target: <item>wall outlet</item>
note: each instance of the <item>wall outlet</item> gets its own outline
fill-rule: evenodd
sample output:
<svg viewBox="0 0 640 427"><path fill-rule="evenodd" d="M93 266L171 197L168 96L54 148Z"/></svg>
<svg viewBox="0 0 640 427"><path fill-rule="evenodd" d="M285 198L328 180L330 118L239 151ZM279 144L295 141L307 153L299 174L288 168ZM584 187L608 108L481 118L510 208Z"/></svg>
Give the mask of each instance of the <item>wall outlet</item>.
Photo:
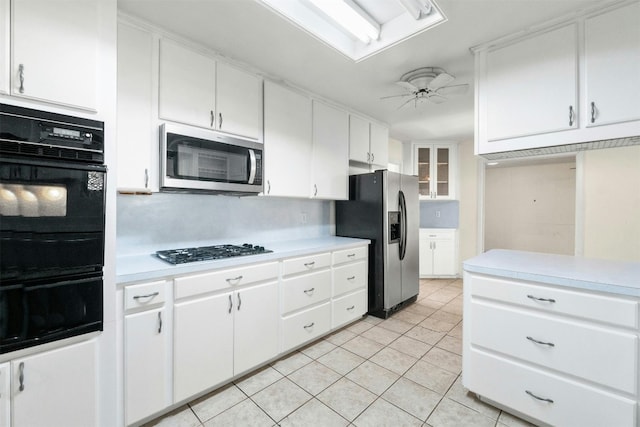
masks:
<svg viewBox="0 0 640 427"><path fill-rule="evenodd" d="M300 215L300 223L302 224L306 224L308 220L308 216L306 212L301 212Z"/></svg>
<svg viewBox="0 0 640 427"><path fill-rule="evenodd" d="M435 216L436 218L440 218L441 217L441 213L438 209L436 212L435 210Z"/></svg>

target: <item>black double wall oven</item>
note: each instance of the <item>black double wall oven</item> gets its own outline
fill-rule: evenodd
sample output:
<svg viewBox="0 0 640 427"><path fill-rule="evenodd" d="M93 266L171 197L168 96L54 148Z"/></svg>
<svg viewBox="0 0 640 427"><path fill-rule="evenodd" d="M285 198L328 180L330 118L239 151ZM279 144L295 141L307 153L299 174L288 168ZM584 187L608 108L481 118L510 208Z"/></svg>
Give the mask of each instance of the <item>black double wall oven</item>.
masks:
<svg viewBox="0 0 640 427"><path fill-rule="evenodd" d="M13 106L0 104L0 354L86 333L103 330L103 282L106 169L104 163L104 127L102 122Z"/></svg>

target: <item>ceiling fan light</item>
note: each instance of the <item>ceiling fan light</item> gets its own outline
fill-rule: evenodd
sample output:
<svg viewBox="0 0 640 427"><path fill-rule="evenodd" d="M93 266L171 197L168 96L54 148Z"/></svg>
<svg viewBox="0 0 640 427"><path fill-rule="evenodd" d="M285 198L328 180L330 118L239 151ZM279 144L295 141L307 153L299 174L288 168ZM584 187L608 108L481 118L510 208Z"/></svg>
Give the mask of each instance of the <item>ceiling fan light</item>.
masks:
<svg viewBox="0 0 640 427"><path fill-rule="evenodd" d="M373 40L378 40L380 33L380 25L355 3L351 0L309 0L314 6L323 12L341 27L367 45Z"/></svg>

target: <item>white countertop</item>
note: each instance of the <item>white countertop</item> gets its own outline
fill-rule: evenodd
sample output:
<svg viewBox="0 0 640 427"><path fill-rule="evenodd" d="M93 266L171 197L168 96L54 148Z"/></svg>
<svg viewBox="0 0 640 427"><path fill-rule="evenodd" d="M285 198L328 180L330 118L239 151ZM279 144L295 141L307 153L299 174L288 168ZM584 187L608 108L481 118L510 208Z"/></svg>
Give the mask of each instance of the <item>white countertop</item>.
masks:
<svg viewBox="0 0 640 427"><path fill-rule="evenodd" d="M640 297L640 263L585 258L581 257L509 250L500 250L496 249L467 260L463 264L465 271L484 274L506 278L531 281L554 285Z"/></svg>
<svg viewBox="0 0 640 427"><path fill-rule="evenodd" d="M118 256L116 262L116 283L118 284L166 278L198 272L245 265L249 264L305 255L320 252L340 250L369 244L370 240L332 236L318 238L288 241L258 243L273 252L264 254L236 257L219 260L205 261L173 265L160 259L155 256L155 250L144 253ZM159 248L156 250L215 245L229 242L200 242L190 244L183 242L178 246Z"/></svg>

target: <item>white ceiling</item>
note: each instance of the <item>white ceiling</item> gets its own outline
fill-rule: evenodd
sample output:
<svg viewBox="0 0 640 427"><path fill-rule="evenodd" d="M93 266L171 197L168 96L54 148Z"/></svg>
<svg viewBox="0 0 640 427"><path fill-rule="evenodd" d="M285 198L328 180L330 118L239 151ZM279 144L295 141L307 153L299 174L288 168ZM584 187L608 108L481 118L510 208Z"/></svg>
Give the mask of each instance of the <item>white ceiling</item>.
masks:
<svg viewBox="0 0 640 427"><path fill-rule="evenodd" d="M361 62L356 63L316 39L254 0L118 0L119 10L202 44L224 55L273 75L389 124L391 137L402 141L429 139L463 141L473 139L473 57L469 48L566 14L602 2L597 0L435 0L448 21ZM400 98L380 100L380 97L406 92L394 83L406 72L424 66L441 67L457 78L452 84L469 83L471 88L467 95L453 97L443 104L422 103L416 109L410 104L398 110L398 106L405 101Z"/></svg>

